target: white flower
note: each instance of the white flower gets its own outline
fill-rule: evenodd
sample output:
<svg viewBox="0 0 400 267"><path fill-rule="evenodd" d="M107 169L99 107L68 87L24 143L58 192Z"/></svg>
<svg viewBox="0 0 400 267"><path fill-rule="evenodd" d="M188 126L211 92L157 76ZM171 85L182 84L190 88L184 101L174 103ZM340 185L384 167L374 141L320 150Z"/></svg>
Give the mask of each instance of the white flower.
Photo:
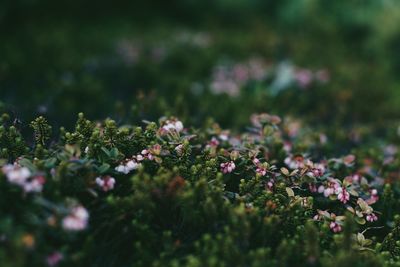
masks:
<svg viewBox="0 0 400 267"><path fill-rule="evenodd" d="M16 164L12 165L13 164L9 164L4 166L3 166L2 170L4 174L5 174L9 182L15 184L22 186L24 185L26 181L31 175L31 173L28 168L24 167L20 167L20 166Z"/></svg>
<svg viewBox="0 0 400 267"><path fill-rule="evenodd" d="M179 156L183 155L183 144L180 144L176 146L174 150L176 151Z"/></svg>
<svg viewBox="0 0 400 267"><path fill-rule="evenodd" d="M32 179L25 182L23 186L22 186L25 192L41 192L43 188L43 184L45 183L45 179L43 176L39 175L32 178Z"/></svg>
<svg viewBox="0 0 400 267"><path fill-rule="evenodd" d="M96 180L96 184L100 187L106 192L113 189L115 185L115 178L114 178L110 176L105 176L103 177L97 177Z"/></svg>
<svg viewBox="0 0 400 267"><path fill-rule="evenodd" d="M87 210L82 206L77 206L73 208L72 209L69 215L63 219L62 224L63 228L68 231L77 231L84 230L87 226L89 218L89 214Z"/></svg>
<svg viewBox="0 0 400 267"><path fill-rule="evenodd" d="M19 166L18 164L8 165L3 166L2 170L5 175L10 183L17 185L23 189L26 193L33 192L41 192L46 179L41 175L37 175L32 177L32 174L28 168Z"/></svg>
<svg viewBox="0 0 400 267"><path fill-rule="evenodd" d="M127 174L133 170L139 169L138 168L142 165L136 161L136 157L133 158L128 160L123 163L122 163L116 167L115 168L116 171L122 173Z"/></svg>
<svg viewBox="0 0 400 267"><path fill-rule="evenodd" d="M128 167L129 172L133 170L138 169L140 167L140 163L137 163L137 162L133 160L129 160L126 164L127 169Z"/></svg>
<svg viewBox="0 0 400 267"><path fill-rule="evenodd" d="M178 133L182 131L184 127L182 122L178 120L174 119L175 120L167 120L163 126L162 125L162 130L165 134L166 133L173 131L178 132Z"/></svg>
<svg viewBox="0 0 400 267"><path fill-rule="evenodd" d="M129 172L129 170L125 165L122 164L118 165L115 169L116 171L121 173L128 174Z"/></svg>

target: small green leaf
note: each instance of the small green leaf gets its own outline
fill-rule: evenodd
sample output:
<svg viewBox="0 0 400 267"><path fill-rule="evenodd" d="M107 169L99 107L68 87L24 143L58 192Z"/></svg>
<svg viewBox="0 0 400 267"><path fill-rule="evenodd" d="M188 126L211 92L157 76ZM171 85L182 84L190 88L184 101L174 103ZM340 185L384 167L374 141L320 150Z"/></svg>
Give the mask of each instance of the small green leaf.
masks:
<svg viewBox="0 0 400 267"><path fill-rule="evenodd" d="M284 174L285 176L289 176L290 173L289 173L288 169L287 169L283 167L280 169L283 175Z"/></svg>
<svg viewBox="0 0 400 267"><path fill-rule="evenodd" d="M366 221L364 218L356 217L355 216L355 220L358 224L363 225L367 222Z"/></svg>
<svg viewBox="0 0 400 267"><path fill-rule="evenodd" d="M97 168L99 173L102 174L109 170L110 166L109 164L105 163L103 164L99 167Z"/></svg>
<svg viewBox="0 0 400 267"><path fill-rule="evenodd" d="M287 187L286 186L286 191L289 197L294 197L295 196L294 192L291 188Z"/></svg>

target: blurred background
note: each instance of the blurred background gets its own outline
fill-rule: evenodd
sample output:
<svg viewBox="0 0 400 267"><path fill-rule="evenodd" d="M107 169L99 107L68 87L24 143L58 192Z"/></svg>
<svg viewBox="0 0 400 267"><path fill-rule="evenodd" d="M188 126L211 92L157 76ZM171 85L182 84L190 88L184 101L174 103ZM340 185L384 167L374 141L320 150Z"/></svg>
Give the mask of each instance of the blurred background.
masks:
<svg viewBox="0 0 400 267"><path fill-rule="evenodd" d="M267 112L285 116L297 117L317 127L352 127L356 124L371 126L381 129L397 121L400 114L400 27L400 0L348 0L344 1L318 0L201 0L142 1L20 0L2 0L0 6L0 108L11 113L25 125L37 115L45 115L54 126L73 126L78 112L83 112L91 119L113 118L120 122L138 122L144 119L154 120L163 115L174 115L186 122L196 126L211 118L227 127L240 129L246 125L251 114L255 112Z"/></svg>

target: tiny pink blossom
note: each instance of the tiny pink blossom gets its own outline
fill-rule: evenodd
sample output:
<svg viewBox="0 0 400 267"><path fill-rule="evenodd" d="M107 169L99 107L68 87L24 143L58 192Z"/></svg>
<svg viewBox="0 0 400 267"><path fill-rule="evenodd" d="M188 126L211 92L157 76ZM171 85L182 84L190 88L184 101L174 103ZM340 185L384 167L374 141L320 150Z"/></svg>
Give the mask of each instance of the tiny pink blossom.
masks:
<svg viewBox="0 0 400 267"><path fill-rule="evenodd" d="M69 215L64 218L62 222L62 225L65 230L70 231L77 231L84 230L87 226L89 218L89 214L87 210L82 206L75 206L77 207L72 208Z"/></svg>
<svg viewBox="0 0 400 267"><path fill-rule="evenodd" d="M313 78L313 74L310 70L306 69L300 69L295 72L295 79L299 87L305 88L309 86L312 82Z"/></svg>
<svg viewBox="0 0 400 267"><path fill-rule="evenodd" d="M338 200L345 204L346 203L350 200L350 195L348 191L347 191L345 187L341 187L337 188L335 193L337 194Z"/></svg>
<svg viewBox="0 0 400 267"><path fill-rule="evenodd" d="M370 222L373 222L378 220L378 218L376 214L372 213L366 215L366 220Z"/></svg>
<svg viewBox="0 0 400 267"><path fill-rule="evenodd" d="M268 190L272 191L272 190L274 186L275 182L273 179L271 179L267 182L266 186Z"/></svg>
<svg viewBox="0 0 400 267"><path fill-rule="evenodd" d="M379 199L378 191L375 189L371 189L370 192L370 197L366 202L370 205L371 205L377 202Z"/></svg>
<svg viewBox="0 0 400 267"><path fill-rule="evenodd" d="M317 186L314 184L309 184L309 188L310 192L314 193L317 192Z"/></svg>
<svg viewBox="0 0 400 267"><path fill-rule="evenodd" d="M307 174L308 176L313 177L322 177L324 174L325 170L325 166L322 164L314 164L310 171Z"/></svg>
<svg viewBox="0 0 400 267"><path fill-rule="evenodd" d="M101 186L102 190L106 192L112 190L114 188L115 184L115 178L114 178L110 176L105 176L101 177L97 177L96 179L96 183L100 188Z"/></svg>
<svg viewBox="0 0 400 267"><path fill-rule="evenodd" d="M29 169L25 167L21 167L21 166L15 163L16 164L9 164L2 167L2 171L6 176L9 182L18 186L22 188L26 193L35 192L42 192L43 186L46 181L45 177L42 175L36 175L32 176L32 174Z"/></svg>
<svg viewBox="0 0 400 267"><path fill-rule="evenodd" d="M260 160L257 158L255 158L252 160L255 165L258 166L260 164Z"/></svg>
<svg viewBox="0 0 400 267"><path fill-rule="evenodd" d="M265 176L267 172L267 169L264 167L260 165L261 166L257 167L256 172L257 173L262 176Z"/></svg>
<svg viewBox="0 0 400 267"><path fill-rule="evenodd" d="M221 170L224 174L229 173L231 173L236 167L234 162L232 161L224 163L222 163L220 164Z"/></svg>
<svg viewBox="0 0 400 267"><path fill-rule="evenodd" d="M46 262L48 266L53 267L58 265L60 261L62 261L64 257L62 253L58 252L54 252L46 257Z"/></svg>
<svg viewBox="0 0 400 267"><path fill-rule="evenodd" d="M319 193L323 193L325 197L329 197L331 195L335 194L336 190L340 187L339 183L333 179L330 179L326 186L323 185L319 186L318 191Z"/></svg>
<svg viewBox="0 0 400 267"><path fill-rule="evenodd" d="M291 169L295 169L304 168L305 166L306 161L303 156L299 155L294 155L296 156L290 156L286 158L285 157L284 163Z"/></svg>
<svg viewBox="0 0 400 267"><path fill-rule="evenodd" d="M331 230L335 233L341 232L342 228L337 222L333 221L332 221L329 226Z"/></svg>
<svg viewBox="0 0 400 267"><path fill-rule="evenodd" d="M207 148L214 148L218 147L218 146L220 143L218 139L214 137L212 137L212 138L208 143L206 147Z"/></svg>

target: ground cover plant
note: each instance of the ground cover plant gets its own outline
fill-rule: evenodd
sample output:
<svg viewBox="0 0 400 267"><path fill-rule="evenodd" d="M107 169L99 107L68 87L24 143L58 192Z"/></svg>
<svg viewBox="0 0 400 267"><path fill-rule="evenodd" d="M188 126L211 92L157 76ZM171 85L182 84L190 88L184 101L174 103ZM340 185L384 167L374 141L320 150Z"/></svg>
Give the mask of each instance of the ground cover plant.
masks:
<svg viewBox="0 0 400 267"><path fill-rule="evenodd" d="M296 134L277 116L265 114L253 114L248 132L236 133L223 129L215 122L210 122L201 129L189 127L174 117L162 118L157 122L145 122L143 126L118 125L112 119L92 123L80 113L74 130L69 132L63 129L57 138L52 137L51 128L45 118L40 117L30 123L35 137L33 146L28 146L8 115L2 117L1 139L3 160L1 185L2 191L1 218L2 246L1 261L7 266L41 265L62 266L277 266L301 265L308 266L351 266L396 266L399 255L398 229L400 225L398 192L398 182L385 181L382 177L388 177L397 166L397 145L377 146L378 154L365 155L362 150L337 158L327 158L321 154L328 142L322 135L316 133L312 142L300 136L301 128Z"/></svg>
<svg viewBox="0 0 400 267"><path fill-rule="evenodd" d="M400 128L398 55L400 4L394 0L317 1L313 0L192 1L182 0L114 4L104 1L34 1L0 1L0 192L0 267L73 266L115 267L136 266L199 266L400 266Z"/></svg>

